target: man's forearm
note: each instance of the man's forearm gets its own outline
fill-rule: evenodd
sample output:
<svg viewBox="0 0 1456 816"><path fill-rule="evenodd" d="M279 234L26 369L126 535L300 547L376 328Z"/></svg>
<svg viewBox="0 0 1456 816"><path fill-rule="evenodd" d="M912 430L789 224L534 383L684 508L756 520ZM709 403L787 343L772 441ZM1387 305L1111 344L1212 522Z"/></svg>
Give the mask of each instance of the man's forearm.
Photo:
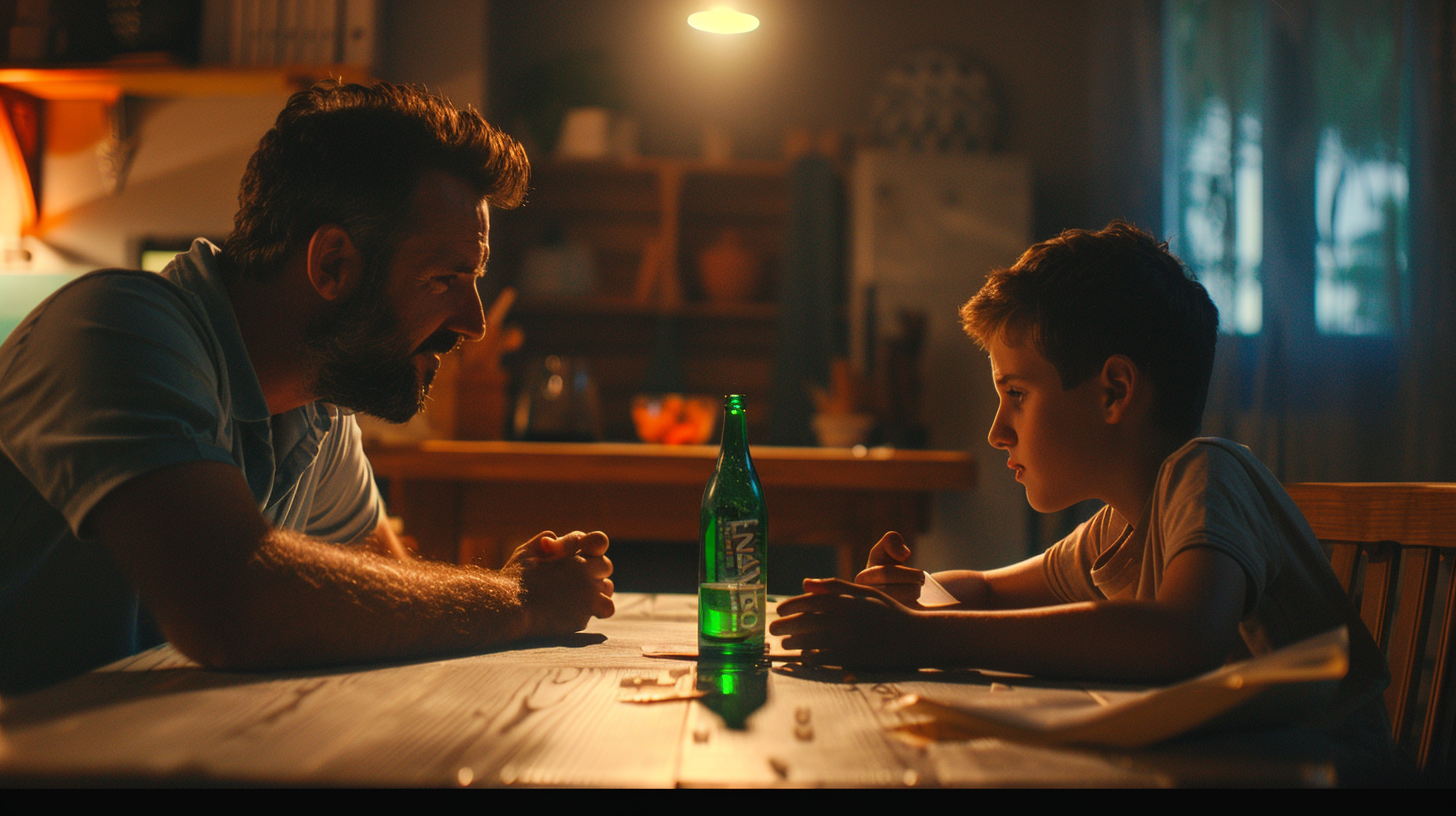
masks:
<svg viewBox="0 0 1456 816"><path fill-rule="evenodd" d="M210 590L214 597L182 599L182 606L192 611L163 617L165 632L179 649L205 664L220 668L248 669L344 663L461 651L517 639L530 633L518 570L492 571L427 562L387 559L276 530L258 546L240 572Z"/></svg>
<svg viewBox="0 0 1456 816"><path fill-rule="evenodd" d="M257 668L333 664L459 651L515 639L535 632L521 574L385 558L359 548L339 546L270 528L257 510L240 472L223 463L194 462L154 471L118 487L99 504L90 519L99 538L125 570L169 638L180 650L210 667ZM585 578L568 586L578 592L561 596L580 599Z"/></svg>
<svg viewBox="0 0 1456 816"><path fill-rule="evenodd" d="M401 538L395 534L388 520L380 523L373 532L364 537L357 543L365 549L386 557L401 560L413 560L414 556Z"/></svg>

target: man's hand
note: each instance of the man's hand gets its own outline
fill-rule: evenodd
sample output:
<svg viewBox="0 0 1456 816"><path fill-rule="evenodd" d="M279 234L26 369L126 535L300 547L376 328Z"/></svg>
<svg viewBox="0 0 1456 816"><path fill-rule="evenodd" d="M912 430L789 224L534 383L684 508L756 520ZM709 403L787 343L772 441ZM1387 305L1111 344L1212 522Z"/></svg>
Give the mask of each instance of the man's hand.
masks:
<svg viewBox="0 0 1456 816"><path fill-rule="evenodd" d="M910 558L911 552L900 534L892 531L886 533L872 549L869 555L867 568L856 576L855 583L876 588L900 603L912 609L921 609L918 601L925 576L923 571L901 565Z"/></svg>
<svg viewBox="0 0 1456 816"><path fill-rule="evenodd" d="M506 571L519 570L524 608L527 614L527 634L531 636L550 636L577 632L584 628L591 617L608 618L614 613L612 573L612 564L605 554L610 543L603 532L584 533L579 530L558 538L550 531L539 534L517 549L506 565Z"/></svg>
<svg viewBox="0 0 1456 816"><path fill-rule="evenodd" d="M919 615L880 590L836 579L806 579L803 584L806 594L780 602L778 609L780 617L771 624L770 633L782 637L784 649L802 649L806 662L846 667L917 667L919 651L915 628Z"/></svg>

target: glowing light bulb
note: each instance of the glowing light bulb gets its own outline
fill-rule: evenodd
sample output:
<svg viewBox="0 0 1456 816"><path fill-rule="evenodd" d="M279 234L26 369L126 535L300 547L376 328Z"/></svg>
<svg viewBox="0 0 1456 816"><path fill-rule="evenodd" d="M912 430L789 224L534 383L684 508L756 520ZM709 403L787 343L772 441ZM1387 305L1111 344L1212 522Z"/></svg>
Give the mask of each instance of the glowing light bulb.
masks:
<svg viewBox="0 0 1456 816"><path fill-rule="evenodd" d="M691 14L688 19L689 25L696 29L707 32L721 34L736 34L749 32L759 28L760 20L752 15L740 12L726 6L717 6L706 11L702 11Z"/></svg>

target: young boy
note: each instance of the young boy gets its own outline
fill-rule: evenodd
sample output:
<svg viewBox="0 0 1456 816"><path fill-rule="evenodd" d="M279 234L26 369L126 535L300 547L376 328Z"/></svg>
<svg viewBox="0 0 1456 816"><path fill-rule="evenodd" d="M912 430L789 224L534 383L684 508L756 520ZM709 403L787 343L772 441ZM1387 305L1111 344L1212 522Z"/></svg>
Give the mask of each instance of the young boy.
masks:
<svg viewBox="0 0 1456 816"><path fill-rule="evenodd" d="M1308 525L1278 482L1244 447L1221 439L1197 438L1214 358L1218 312L1205 291L1151 235L1118 221L1099 232L1073 230L1031 248L1009 269L995 271L961 313L964 328L989 354L1000 405L987 440L1004 452L1033 509L1051 513L1090 498L1107 505L1045 553L997 571L945 571L935 576L961 603L928 611L916 603L924 573L901 565L911 554L898 533L886 533L855 582L807 580L804 595L783 602L771 631L813 659L833 665L973 666L1050 676L1160 682L1186 678L1239 658L1261 654L1343 625L1349 626L1351 668L1338 693L1332 723L1361 708L1365 723L1383 719L1382 689L1390 682L1386 663L1340 587Z"/></svg>

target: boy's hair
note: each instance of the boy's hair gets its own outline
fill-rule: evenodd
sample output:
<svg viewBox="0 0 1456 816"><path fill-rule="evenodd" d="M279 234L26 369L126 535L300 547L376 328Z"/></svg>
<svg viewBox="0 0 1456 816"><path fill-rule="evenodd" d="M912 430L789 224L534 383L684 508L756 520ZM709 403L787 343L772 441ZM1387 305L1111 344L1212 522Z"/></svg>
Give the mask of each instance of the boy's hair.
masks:
<svg viewBox="0 0 1456 816"><path fill-rule="evenodd" d="M1204 287L1189 275L1182 263L1150 235L1122 221L1114 221L1101 231L1067 230L1054 239L1031 246L1010 268L992 271L980 291L959 310L964 330L984 348L1003 331L1027 332L1038 351L1057 369L1063 388L1073 388L1099 372L1110 355L1125 354L1153 384L1156 401L1154 419L1161 427L1186 439L1198 435L1214 359L1219 314Z"/></svg>
<svg viewBox="0 0 1456 816"><path fill-rule="evenodd" d="M370 87L328 79L293 95L250 159L241 186L233 230L224 245L228 271L265 279L277 273L288 255L306 243L320 226L336 223L346 229L371 269L385 268L410 221L412 195L423 172L439 170L470 184L490 204L507 209L518 205L525 195L530 166L522 146L487 123L474 108L460 110L419 87L379 83Z"/></svg>

